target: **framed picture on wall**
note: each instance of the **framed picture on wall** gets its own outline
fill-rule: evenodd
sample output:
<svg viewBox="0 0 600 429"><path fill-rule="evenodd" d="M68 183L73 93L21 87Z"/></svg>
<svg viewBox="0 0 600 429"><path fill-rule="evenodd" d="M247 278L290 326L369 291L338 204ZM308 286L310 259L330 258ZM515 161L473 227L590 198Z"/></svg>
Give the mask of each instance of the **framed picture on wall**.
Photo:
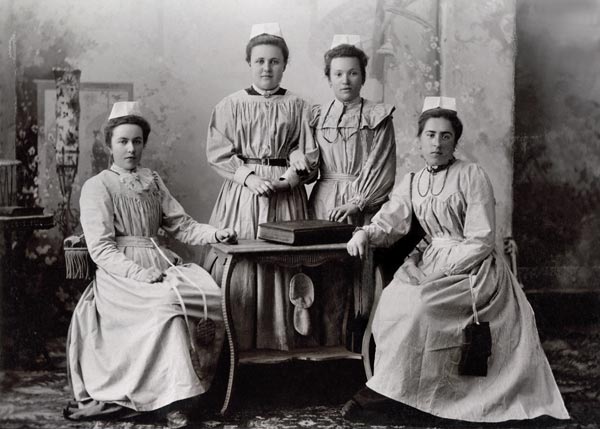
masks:
<svg viewBox="0 0 600 429"><path fill-rule="evenodd" d="M86 180L101 171L109 167L110 156L104 141L104 125L114 102L133 100L133 83L101 83L81 82L79 92L80 113L79 128L79 152L77 170L72 186L72 192L70 200L70 207L61 206L63 199L60 189L60 179L57 173L56 162L56 105L57 95L56 84L54 80L36 80L37 98L37 112L39 129L38 136L38 204L55 213L66 210L72 210L76 213L81 187Z"/></svg>

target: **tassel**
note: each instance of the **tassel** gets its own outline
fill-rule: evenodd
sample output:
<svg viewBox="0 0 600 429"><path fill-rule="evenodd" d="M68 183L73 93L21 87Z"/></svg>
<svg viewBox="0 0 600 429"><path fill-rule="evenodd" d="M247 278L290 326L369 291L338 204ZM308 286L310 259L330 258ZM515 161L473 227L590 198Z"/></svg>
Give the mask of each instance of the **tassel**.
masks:
<svg viewBox="0 0 600 429"><path fill-rule="evenodd" d="M66 269L66 279L90 279L93 277L95 270L95 265L90 256L85 241L84 234L67 237L64 241L64 250Z"/></svg>
<svg viewBox="0 0 600 429"><path fill-rule="evenodd" d="M196 326L196 340L199 346L208 346L212 344L215 338L215 334L216 330L215 322L209 318L199 320Z"/></svg>
<svg viewBox="0 0 600 429"><path fill-rule="evenodd" d="M95 269L95 265L91 259L88 250L85 248L65 248L64 250L66 269L66 279L92 279Z"/></svg>

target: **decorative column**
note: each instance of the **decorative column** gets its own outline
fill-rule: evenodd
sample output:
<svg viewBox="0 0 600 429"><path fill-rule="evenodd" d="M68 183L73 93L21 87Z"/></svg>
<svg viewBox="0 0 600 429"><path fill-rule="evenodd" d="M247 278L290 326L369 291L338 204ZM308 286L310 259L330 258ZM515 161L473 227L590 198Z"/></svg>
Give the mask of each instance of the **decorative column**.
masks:
<svg viewBox="0 0 600 429"><path fill-rule="evenodd" d="M77 216L71 206L71 201L72 186L77 172L79 156L79 130L80 108L79 95L81 70L53 68L57 92L56 113L56 168L63 200L59 205L55 219L65 237L69 236L77 224Z"/></svg>

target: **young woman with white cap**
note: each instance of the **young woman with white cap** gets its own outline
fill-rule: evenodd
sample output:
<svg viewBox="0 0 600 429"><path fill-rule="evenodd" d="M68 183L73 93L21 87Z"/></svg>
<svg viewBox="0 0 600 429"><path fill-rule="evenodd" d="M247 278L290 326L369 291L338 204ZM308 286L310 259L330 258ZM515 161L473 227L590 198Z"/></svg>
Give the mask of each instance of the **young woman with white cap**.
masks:
<svg viewBox="0 0 600 429"><path fill-rule="evenodd" d="M366 80L367 56L361 48L360 35L339 34L334 36L331 47L324 55L324 72L333 92L334 100L313 107L311 126L320 151L319 177L312 190L309 201L309 212L312 219L326 219L360 226L369 221L385 201L393 187L396 171L396 144L392 115L395 109L392 105L370 101L361 96L361 90ZM327 286L322 292L324 296L315 304L322 307L321 316L323 322L317 325L322 331L321 336L325 345L338 345L345 342L345 335L342 331L347 300L347 284L352 282L352 275L345 267L338 264L330 264L314 274L320 276L320 283ZM355 308L356 313L366 312L366 308Z"/></svg>
<svg viewBox="0 0 600 429"><path fill-rule="evenodd" d="M350 255L362 256L367 245L389 246L409 232L413 213L431 240L423 252L411 255L397 271L391 283L385 287L373 317L373 334L376 345L373 378L343 407L343 414L351 419L366 411L389 409L390 404L405 410L416 410L447 419L489 423L549 416L558 419L569 418L549 365L540 344L533 312L520 285L504 260L495 250L495 201L492 186L485 171L476 164L455 158L454 153L464 127L457 114L455 98L427 97L418 123L418 143L426 166L415 174L407 174L369 224L359 229L347 245Z"/></svg>
<svg viewBox="0 0 600 429"><path fill-rule="evenodd" d="M233 227L242 239L256 239L259 222L306 219L308 215L306 192L303 185L315 178L318 161L318 149L314 143L309 125L310 107L303 99L279 86L288 63L289 51L278 23L254 25L245 52L252 82L249 87L227 96L215 107L210 120L206 150L209 163L224 180L210 220L211 224L221 228ZM261 348L286 350L294 347L298 338L291 323L293 307L288 298L288 287L293 271L262 264L240 263L234 272L232 282L233 319L240 349ZM219 278L218 263L215 274Z"/></svg>
<svg viewBox="0 0 600 429"><path fill-rule="evenodd" d="M166 410L169 427L184 427L187 423L183 401L205 393L210 387L224 338L220 289L207 271L194 264L184 264L176 254L158 244L157 234L160 229L182 242L193 245L221 242L236 242L236 233L231 229L220 229L194 221L174 198L156 172L139 165L150 131L150 125L143 115L137 102L119 102L114 105L105 130L106 141L114 161L110 168L87 180L82 188L80 200L81 222L89 254L96 265L95 277L84 292L74 311L68 335L67 356L69 380L76 402L65 409L65 417L74 420L123 417L160 409Z"/></svg>

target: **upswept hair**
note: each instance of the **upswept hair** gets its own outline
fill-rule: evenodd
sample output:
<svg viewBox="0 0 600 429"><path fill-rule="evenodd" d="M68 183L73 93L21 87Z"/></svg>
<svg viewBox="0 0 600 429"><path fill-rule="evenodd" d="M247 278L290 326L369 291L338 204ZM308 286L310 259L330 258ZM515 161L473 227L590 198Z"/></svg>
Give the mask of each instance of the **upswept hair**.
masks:
<svg viewBox="0 0 600 429"><path fill-rule="evenodd" d="M362 83L364 84L366 80L366 69L368 62L368 56L361 49L349 44L341 44L327 51L324 55L324 61L325 65L324 72L326 77L330 80L331 67L331 63L334 58L349 57L358 59L362 76Z"/></svg>
<svg viewBox="0 0 600 429"><path fill-rule="evenodd" d="M118 118L110 119L108 122L104 132L105 134L105 144L110 148L114 129L120 125L127 124L132 124L140 126L142 130L143 137L143 141L144 147L147 142L151 129L150 125L147 120L142 117L135 115L126 115Z"/></svg>

